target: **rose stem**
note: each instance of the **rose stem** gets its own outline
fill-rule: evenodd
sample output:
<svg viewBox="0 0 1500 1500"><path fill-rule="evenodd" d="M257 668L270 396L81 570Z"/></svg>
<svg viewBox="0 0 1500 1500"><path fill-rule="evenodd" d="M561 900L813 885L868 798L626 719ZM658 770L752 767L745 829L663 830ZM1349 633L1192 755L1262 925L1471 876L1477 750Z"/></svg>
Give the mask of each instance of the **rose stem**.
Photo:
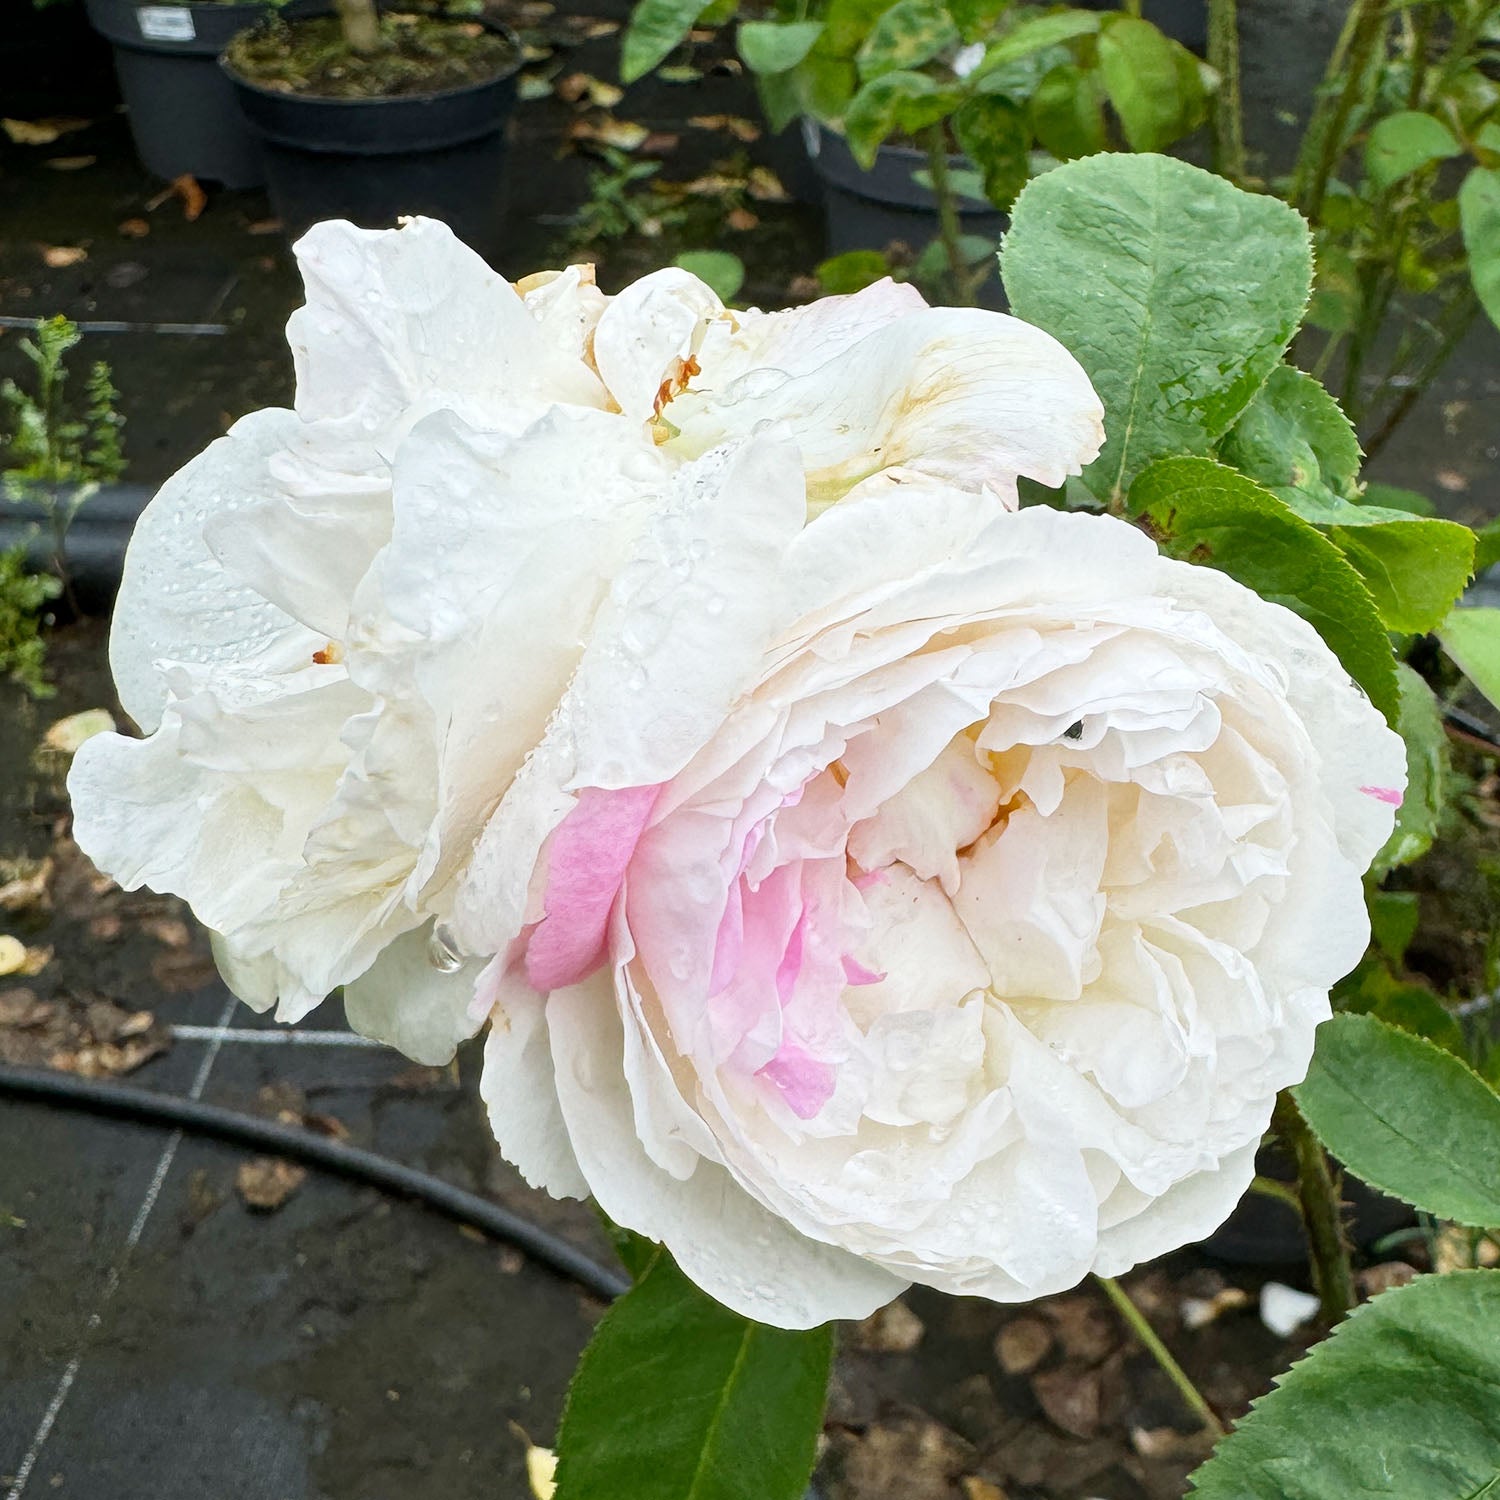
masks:
<svg viewBox="0 0 1500 1500"><path fill-rule="evenodd" d="M968 292L967 269L960 241L962 232L955 194L950 181L947 143L942 123L927 128L923 133L933 192L937 208L941 240L945 253L951 285L949 293L956 304L972 305L972 294Z"/></svg>
<svg viewBox="0 0 1500 1500"><path fill-rule="evenodd" d="M1176 1360L1132 1299L1113 1277L1094 1276L1097 1282L1134 1333L1200 1419L1204 1427L1219 1437L1226 1435L1226 1429L1213 1409Z"/></svg>
<svg viewBox="0 0 1500 1500"><path fill-rule="evenodd" d="M1209 28L1208 61L1221 74L1213 118L1215 165L1220 174L1237 185L1244 181L1245 161L1242 120L1240 58L1236 0L1209 0Z"/></svg>
<svg viewBox="0 0 1500 1500"><path fill-rule="evenodd" d="M1290 1094L1284 1091L1279 1097L1272 1122L1277 1133L1292 1152L1297 1165L1299 1194L1308 1241L1314 1281L1322 1306L1323 1317L1330 1326L1340 1321L1355 1304L1350 1255L1341 1220L1341 1194L1323 1149L1302 1116Z"/></svg>

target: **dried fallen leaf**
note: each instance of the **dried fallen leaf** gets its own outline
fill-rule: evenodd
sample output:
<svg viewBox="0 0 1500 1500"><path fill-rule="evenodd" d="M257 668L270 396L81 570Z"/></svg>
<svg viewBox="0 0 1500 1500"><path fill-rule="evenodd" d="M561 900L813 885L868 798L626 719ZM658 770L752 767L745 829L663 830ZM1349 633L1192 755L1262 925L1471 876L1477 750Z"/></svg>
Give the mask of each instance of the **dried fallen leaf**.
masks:
<svg viewBox="0 0 1500 1500"><path fill-rule="evenodd" d="M574 72L560 79L555 87L556 94L567 103L578 103L586 100L590 106L607 109L613 108L623 97L623 89L584 72Z"/></svg>
<svg viewBox="0 0 1500 1500"><path fill-rule="evenodd" d="M20 145L48 145L54 143L61 135L85 128L93 122L89 119L81 117L48 117L32 121L7 118L0 120L0 128L13 143Z"/></svg>
<svg viewBox="0 0 1500 1500"><path fill-rule="evenodd" d="M18 912L44 907L48 900L48 885L53 872L53 861L50 856L38 860L21 859L0 866L0 910Z"/></svg>
<svg viewBox="0 0 1500 1500"><path fill-rule="evenodd" d="M1086 1295L1068 1295L1054 1298L1042 1304L1041 1309L1054 1322L1065 1355L1090 1364L1101 1360L1119 1343L1119 1324L1106 1308Z"/></svg>
<svg viewBox="0 0 1500 1500"><path fill-rule="evenodd" d="M179 1220L181 1230L184 1235L190 1234L224 1202L223 1196L212 1184L209 1173L206 1169L200 1168L191 1173L188 1183L188 1201Z"/></svg>
<svg viewBox="0 0 1500 1500"><path fill-rule="evenodd" d="M1409 1263L1403 1261L1383 1262L1355 1272L1356 1285L1365 1297L1371 1298L1393 1287L1405 1285L1417 1276L1416 1269Z"/></svg>
<svg viewBox="0 0 1500 1500"><path fill-rule="evenodd" d="M1059 1428L1078 1437L1090 1438L1099 1430L1101 1402L1101 1372L1097 1369L1079 1369L1068 1365L1034 1375L1031 1382L1032 1390L1047 1417Z"/></svg>
<svg viewBox="0 0 1500 1500"><path fill-rule="evenodd" d="M763 202L789 202L792 198L775 172L764 166L753 166L747 176L747 191L753 199Z"/></svg>
<svg viewBox="0 0 1500 1500"><path fill-rule="evenodd" d="M1053 1340L1052 1330L1040 1319L1027 1315L1011 1318L1001 1329L995 1341L995 1353L1002 1370L1009 1375L1025 1374L1036 1368L1050 1351Z"/></svg>
<svg viewBox="0 0 1500 1500"><path fill-rule="evenodd" d="M77 246L63 246L43 245L42 250L42 257L44 264L53 269L67 268L87 260L88 254L84 248Z"/></svg>
<svg viewBox="0 0 1500 1500"><path fill-rule="evenodd" d="M214 982L218 977L217 970L212 958L194 948L183 949L161 948L151 961L151 973L156 984L169 993L183 993L201 989Z"/></svg>
<svg viewBox="0 0 1500 1500"><path fill-rule="evenodd" d="M47 729L42 742L45 749L71 756L89 739L100 733L114 732L117 726L114 718L107 710L101 708L82 711L56 721Z"/></svg>
<svg viewBox="0 0 1500 1500"><path fill-rule="evenodd" d="M1131 1445L1141 1457L1151 1460L1169 1460L1202 1456L1213 1440L1213 1435L1203 1428L1185 1434L1171 1427L1147 1428L1134 1426L1130 1430Z"/></svg>
<svg viewBox="0 0 1500 1500"><path fill-rule="evenodd" d="M656 76L664 82L678 84L697 82L704 76L702 70L689 65L669 65L658 69Z"/></svg>
<svg viewBox="0 0 1500 1500"><path fill-rule="evenodd" d="M576 141L591 141L626 151L635 151L650 134L648 127L639 123L608 117L598 121L579 119L571 122L567 132L569 139Z"/></svg>
<svg viewBox="0 0 1500 1500"><path fill-rule="evenodd" d="M517 79L517 95L521 101L533 101L551 96L552 88L550 80L543 74L532 72L522 72Z"/></svg>
<svg viewBox="0 0 1500 1500"><path fill-rule="evenodd" d="M280 1208L295 1193L307 1176L307 1170L298 1164L279 1158L257 1158L241 1164L236 1173L235 1187L246 1206L258 1212L272 1212Z"/></svg>
<svg viewBox="0 0 1500 1500"><path fill-rule="evenodd" d="M971 1446L952 1431L933 1421L904 1419L870 1426L844 1455L842 1469L844 1492L861 1500L950 1500L957 1475L972 1467L975 1455Z"/></svg>
<svg viewBox="0 0 1500 1500"><path fill-rule="evenodd" d="M1179 1311L1183 1328L1189 1331L1196 1331L1211 1324L1224 1314L1248 1306L1250 1301L1249 1295L1242 1287L1226 1286L1209 1297L1190 1297L1183 1300Z"/></svg>
<svg viewBox="0 0 1500 1500"><path fill-rule="evenodd" d="M744 232L755 229L760 223L758 216L751 211L743 207L736 207L727 214L725 220L726 227L733 231Z"/></svg>
<svg viewBox="0 0 1500 1500"><path fill-rule="evenodd" d="M146 206L149 211L154 211L174 196L180 199L183 205L184 218L190 222L197 220L207 205L206 194L195 177L190 174L182 174L172 179L165 188L148 200Z"/></svg>
<svg viewBox="0 0 1500 1500"><path fill-rule="evenodd" d="M28 988L20 987L5 990L0 996L0 1029L28 1027L40 1024L54 1015L55 1007L38 1000L35 992Z"/></svg>
<svg viewBox="0 0 1500 1500"><path fill-rule="evenodd" d="M141 922L141 931L170 949L181 949L187 947L191 940L190 931L185 921L172 917L150 917Z"/></svg>
<svg viewBox="0 0 1500 1500"><path fill-rule="evenodd" d="M884 1353L910 1353L920 1344L925 1332L924 1324L902 1301L897 1300L880 1309L855 1327L852 1335L855 1346L866 1351Z"/></svg>
<svg viewBox="0 0 1500 1500"><path fill-rule="evenodd" d="M1007 1500L1005 1493L995 1485L988 1481L972 1475L965 1475L960 1481L966 1500Z"/></svg>
<svg viewBox="0 0 1500 1500"><path fill-rule="evenodd" d="M667 154L677 149L681 137L676 133L665 131L652 131L643 141L640 148L643 153L657 155Z"/></svg>
<svg viewBox="0 0 1500 1500"><path fill-rule="evenodd" d="M691 115L686 123L695 128L728 134L741 143L752 143L760 138L762 130L758 124L745 117L726 114Z"/></svg>
<svg viewBox="0 0 1500 1500"><path fill-rule="evenodd" d="M270 217L254 221L247 225L247 234L258 236L277 234L283 230L283 222L279 218Z"/></svg>
<svg viewBox="0 0 1500 1500"><path fill-rule="evenodd" d="M30 977L40 973L52 957L52 949L29 948L13 935L0 934L0 977L14 975Z"/></svg>
<svg viewBox="0 0 1500 1500"><path fill-rule="evenodd" d="M149 235L151 231L150 224L145 218L135 216L122 221L117 227L119 233L128 238L143 238Z"/></svg>
<svg viewBox="0 0 1500 1500"><path fill-rule="evenodd" d="M87 154L83 155L60 156L46 159L44 165L50 169L64 172L84 169L96 163L97 159L96 155Z"/></svg>

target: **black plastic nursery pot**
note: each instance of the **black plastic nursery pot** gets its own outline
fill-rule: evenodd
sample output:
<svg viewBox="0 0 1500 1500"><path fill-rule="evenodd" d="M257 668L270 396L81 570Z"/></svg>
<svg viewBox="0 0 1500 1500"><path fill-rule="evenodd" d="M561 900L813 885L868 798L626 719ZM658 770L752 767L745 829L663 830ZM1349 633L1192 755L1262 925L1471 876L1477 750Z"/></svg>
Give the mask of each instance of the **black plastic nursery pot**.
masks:
<svg viewBox="0 0 1500 1500"><path fill-rule="evenodd" d="M149 171L166 178L189 174L234 188L256 187L265 179L259 148L235 100L233 89L216 60L235 35L261 21L268 10L264 3L226 4L218 3L154 4L125 0L86 0L88 16L95 29L110 42L137 154Z"/></svg>
<svg viewBox="0 0 1500 1500"><path fill-rule="evenodd" d="M1207 0L1142 0L1141 16L1155 25L1168 37L1201 54L1207 46ZM1115 10L1117 0L1081 0L1086 8L1096 10Z"/></svg>
<svg viewBox="0 0 1500 1500"><path fill-rule="evenodd" d="M516 99L515 73L521 64L521 45L505 27L484 24L513 43L511 59L497 76L479 83L425 94L363 99L303 97L261 86L237 74L225 59L220 65L261 145L272 207L293 236L321 219L342 218L366 228L390 228L401 215L428 215L445 221L461 239L485 256L493 256L504 241L507 127Z"/></svg>
<svg viewBox="0 0 1500 1500"><path fill-rule="evenodd" d="M883 250L899 241L918 254L939 237L935 195L914 177L927 166L926 154L910 146L883 144L870 171L859 166L842 135L808 119L802 124L808 157L823 189L829 256L865 249ZM958 206L962 232L998 244L1009 218L987 201L960 196ZM981 304L997 304L1001 295L998 280L993 278L979 293ZM972 164L960 154L948 158L952 170L972 170Z"/></svg>

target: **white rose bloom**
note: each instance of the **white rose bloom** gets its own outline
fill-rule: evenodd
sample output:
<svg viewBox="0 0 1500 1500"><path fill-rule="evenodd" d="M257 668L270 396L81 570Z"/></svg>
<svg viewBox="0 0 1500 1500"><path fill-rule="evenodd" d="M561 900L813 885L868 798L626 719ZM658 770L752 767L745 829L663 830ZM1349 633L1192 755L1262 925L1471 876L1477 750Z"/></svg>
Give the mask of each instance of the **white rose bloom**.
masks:
<svg viewBox="0 0 1500 1500"><path fill-rule="evenodd" d="M670 270L606 299L583 266L509 285L437 222L417 220L394 232L321 224L297 245L309 299L288 324L297 377L296 409L253 413L162 487L135 529L115 613L110 655L123 706L147 737L97 736L77 755L70 778L78 843L122 885L178 893L218 936L216 952L229 985L248 1002L294 1021L342 983L352 1023L428 1062L442 1061L478 1024L467 1014L474 969L449 948L441 927L479 832L538 740L592 632L595 613L646 521L672 493L724 482L713 503L730 509L750 502L700 449L753 427L787 400L808 405L794 428L824 498L932 443L973 460L973 480L1013 491L1018 473L1052 480L1090 460L1100 442L1098 402L1077 364L1047 335L998 314L949 314L890 284L789 314L729 314L699 281ZM661 414L675 400L692 419L693 443ZM940 380L934 363L963 367Z"/></svg>
<svg viewBox="0 0 1500 1500"><path fill-rule="evenodd" d="M758 471L750 505L717 507L710 487L681 497L648 525L631 568L617 579L548 735L503 800L461 884L452 920L472 949L498 953L479 986L493 1008L483 1087L500 1147L532 1180L559 1194L592 1193L617 1222L667 1243L689 1277L741 1313L791 1328L866 1314L911 1281L1002 1300L1030 1299L1147 1259L1209 1233L1245 1191L1277 1091L1303 1078L1332 984L1359 960L1369 935L1360 877L1390 832L1405 773L1403 747L1310 626L1215 571L1165 559L1139 530L1110 518L1003 507L915 474L887 474L804 527L797 448L766 435L725 465Z"/></svg>

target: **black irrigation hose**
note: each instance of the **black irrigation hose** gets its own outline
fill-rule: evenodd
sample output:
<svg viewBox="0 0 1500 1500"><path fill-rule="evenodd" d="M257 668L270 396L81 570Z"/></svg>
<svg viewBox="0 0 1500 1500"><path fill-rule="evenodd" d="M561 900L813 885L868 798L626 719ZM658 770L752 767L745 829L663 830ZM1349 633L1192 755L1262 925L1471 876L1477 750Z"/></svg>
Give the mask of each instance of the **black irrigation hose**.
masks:
<svg viewBox="0 0 1500 1500"><path fill-rule="evenodd" d="M173 1127L296 1160L420 1202L499 1241L507 1243L603 1299L612 1300L629 1289L630 1282L622 1273L602 1266L579 1249L516 1214L420 1170L326 1136L189 1099L60 1073L0 1065L0 1096L105 1114L161 1127Z"/></svg>

